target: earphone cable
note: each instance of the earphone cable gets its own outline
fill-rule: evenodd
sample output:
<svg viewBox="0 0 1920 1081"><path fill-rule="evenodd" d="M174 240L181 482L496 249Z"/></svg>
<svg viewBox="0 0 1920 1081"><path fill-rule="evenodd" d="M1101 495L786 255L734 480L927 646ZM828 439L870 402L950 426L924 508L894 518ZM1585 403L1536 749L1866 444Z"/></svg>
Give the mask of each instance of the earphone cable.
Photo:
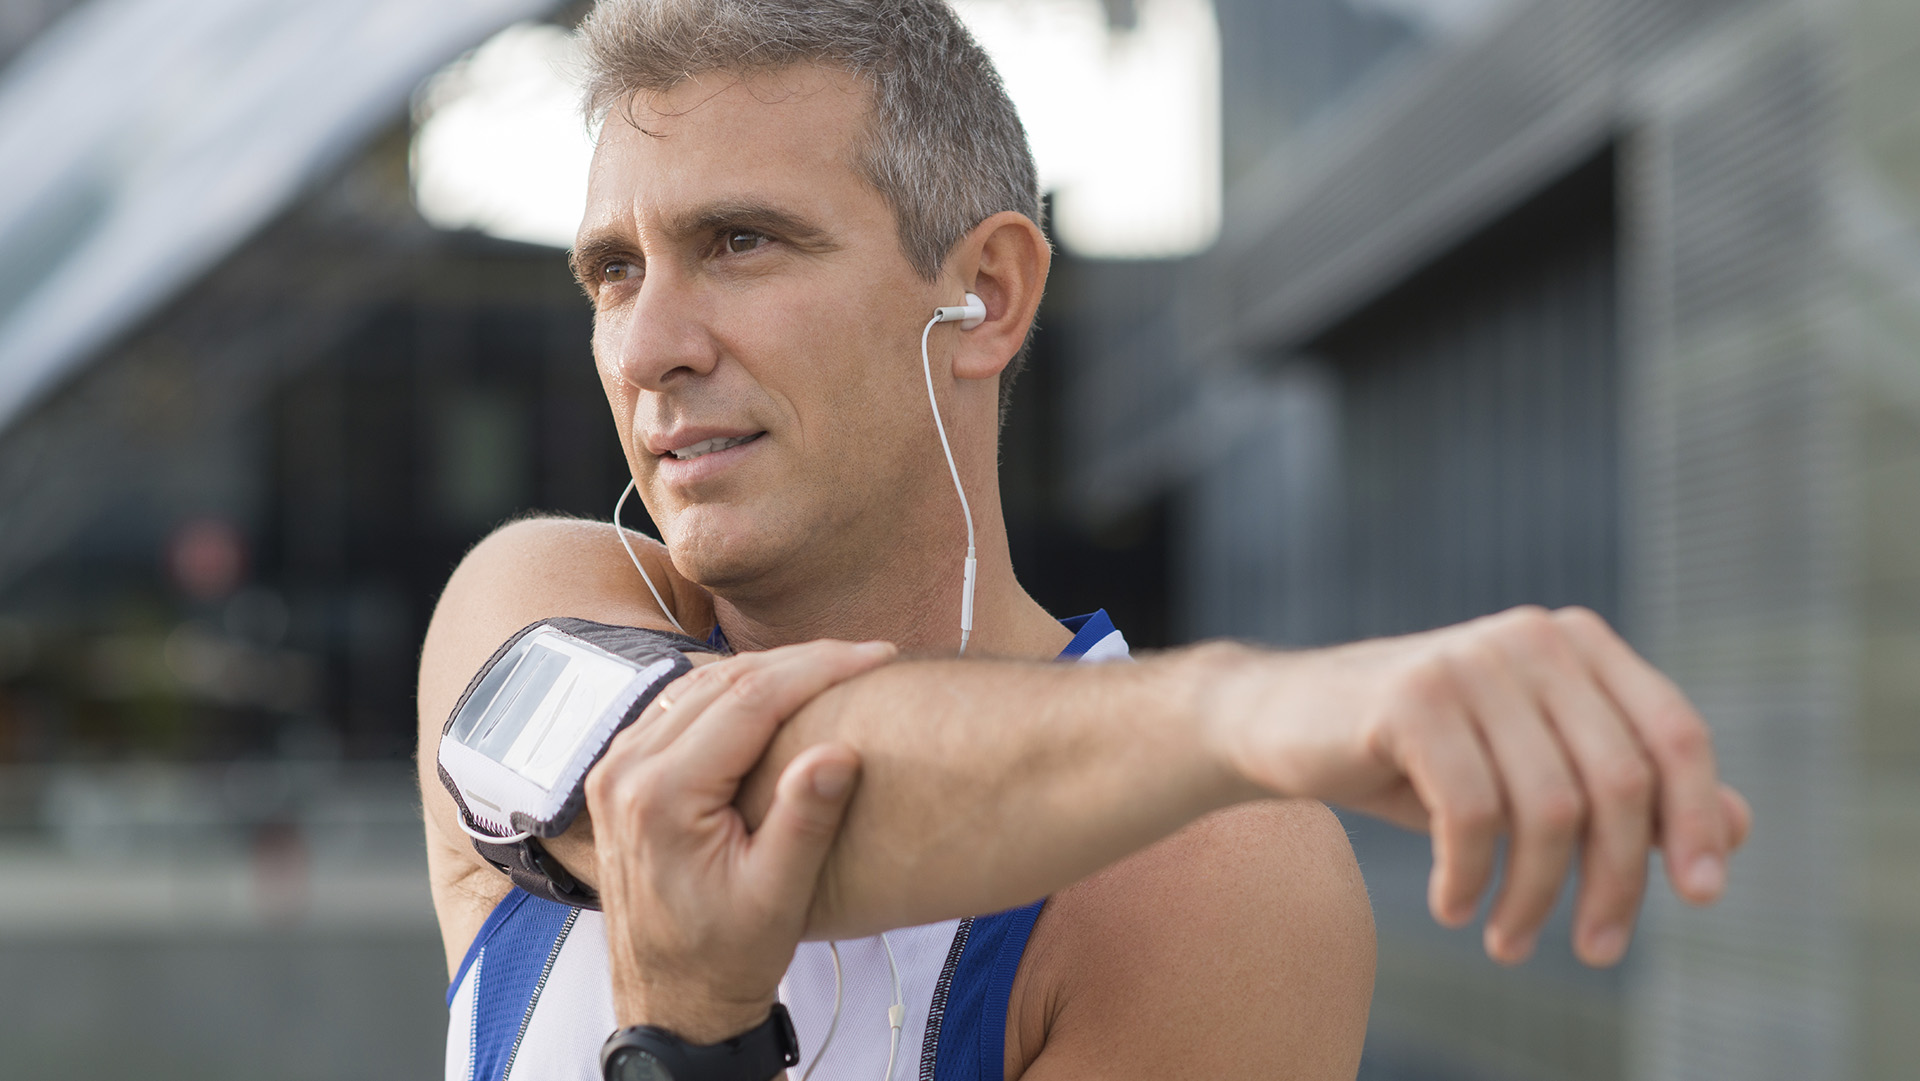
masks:
<svg viewBox="0 0 1920 1081"><path fill-rule="evenodd" d="M841 963L836 942L830 941L828 945L832 956L834 976L834 1005L829 1025L821 1046L803 1073L801 1081L810 1081L815 1070L824 1058L828 1049L832 1045L840 1016L842 1000L842 978Z"/></svg>
<svg viewBox="0 0 1920 1081"><path fill-rule="evenodd" d="M921 345L923 368L930 405L939 438L962 509L967 531L967 551L964 572L959 655L964 655L971 632L977 567L974 525L967 497L956 466L939 408L932 378L928 345L929 335L934 326L944 320L937 313L923 328Z"/></svg>
<svg viewBox="0 0 1920 1081"><path fill-rule="evenodd" d="M615 505L612 521L616 536L635 566L663 614L676 630L683 635L687 633L674 616L671 610L664 601L627 538L626 531L621 523L621 515L626 499L635 489L635 482L630 478Z"/></svg>
<svg viewBox="0 0 1920 1081"><path fill-rule="evenodd" d="M884 932L879 936L887 958L892 988L892 1002L888 1011L890 1029L888 1058L883 1081L892 1081L904 1024L905 1008L898 966L890 941Z"/></svg>

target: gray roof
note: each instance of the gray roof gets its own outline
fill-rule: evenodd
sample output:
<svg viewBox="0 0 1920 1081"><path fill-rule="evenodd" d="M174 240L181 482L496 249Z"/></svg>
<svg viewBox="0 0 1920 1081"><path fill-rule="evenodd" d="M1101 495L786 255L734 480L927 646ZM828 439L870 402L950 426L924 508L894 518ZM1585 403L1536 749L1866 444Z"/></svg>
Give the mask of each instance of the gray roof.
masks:
<svg viewBox="0 0 1920 1081"><path fill-rule="evenodd" d="M0 72L0 430L7 426L73 369L191 284L297 198L305 187L403 112L421 79L504 25L550 11L552 0L89 0L50 27Z"/></svg>

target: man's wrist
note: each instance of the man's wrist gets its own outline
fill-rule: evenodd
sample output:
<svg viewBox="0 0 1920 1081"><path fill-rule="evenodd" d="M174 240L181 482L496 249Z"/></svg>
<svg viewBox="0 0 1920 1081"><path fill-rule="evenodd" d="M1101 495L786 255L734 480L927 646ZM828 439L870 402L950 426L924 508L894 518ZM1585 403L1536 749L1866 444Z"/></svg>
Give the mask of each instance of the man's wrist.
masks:
<svg viewBox="0 0 1920 1081"><path fill-rule="evenodd" d="M645 1025L665 1030L692 1044L703 1045L718 1043L752 1029L765 1021L776 999L775 994L747 1002L720 1001L705 995L673 995L658 988L616 996L616 1023L623 1028Z"/></svg>
<svg viewBox="0 0 1920 1081"><path fill-rule="evenodd" d="M708 1043L697 1042L657 1026L633 1026L616 1029L603 1045L600 1054L601 1076L607 1081L773 1081L799 1062L798 1039L784 1006L775 1002L760 1023L725 1038Z"/></svg>
<svg viewBox="0 0 1920 1081"><path fill-rule="evenodd" d="M1236 703L1237 685L1258 653L1252 648L1229 641L1213 641L1178 651L1174 677L1189 731L1206 762L1216 775L1214 783L1222 785L1231 802L1272 794L1245 770L1247 711L1243 704Z"/></svg>

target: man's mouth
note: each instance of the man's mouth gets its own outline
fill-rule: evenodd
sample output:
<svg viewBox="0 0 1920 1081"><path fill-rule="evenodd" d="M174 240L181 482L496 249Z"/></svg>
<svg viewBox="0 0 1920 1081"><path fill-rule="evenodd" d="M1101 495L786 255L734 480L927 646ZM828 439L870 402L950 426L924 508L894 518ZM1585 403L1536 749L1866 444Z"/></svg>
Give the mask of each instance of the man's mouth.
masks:
<svg viewBox="0 0 1920 1081"><path fill-rule="evenodd" d="M667 455L681 461L689 461L712 453L748 443L762 437L766 432L759 432L744 436L708 439L683 448L668 451Z"/></svg>

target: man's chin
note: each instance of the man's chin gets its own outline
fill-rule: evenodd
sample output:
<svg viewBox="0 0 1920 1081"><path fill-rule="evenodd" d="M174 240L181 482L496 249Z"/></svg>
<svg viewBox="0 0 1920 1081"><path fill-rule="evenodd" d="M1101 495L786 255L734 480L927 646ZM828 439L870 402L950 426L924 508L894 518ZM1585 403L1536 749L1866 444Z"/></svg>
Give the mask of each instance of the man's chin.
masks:
<svg viewBox="0 0 1920 1081"><path fill-rule="evenodd" d="M749 591L772 584L783 568L794 562L796 541L790 530L769 528L754 515L742 515L736 509L714 514L711 508L696 508L683 513L674 520L668 547L676 568L685 578L717 594L739 591Z"/></svg>

